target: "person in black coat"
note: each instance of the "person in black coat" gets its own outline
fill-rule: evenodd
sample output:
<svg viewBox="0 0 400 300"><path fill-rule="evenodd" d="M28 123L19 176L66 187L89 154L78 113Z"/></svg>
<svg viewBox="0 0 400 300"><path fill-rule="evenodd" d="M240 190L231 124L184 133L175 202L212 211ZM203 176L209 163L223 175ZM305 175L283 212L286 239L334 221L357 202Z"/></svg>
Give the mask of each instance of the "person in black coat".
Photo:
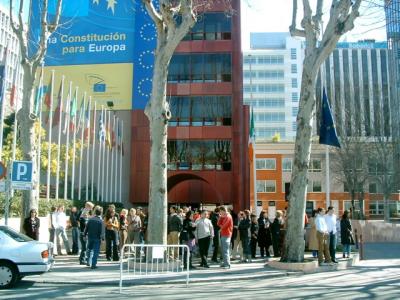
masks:
<svg viewBox="0 0 400 300"><path fill-rule="evenodd" d="M220 229L218 225L217 225L219 217L219 214L220 210L218 206L214 211L211 216L211 220L213 227L214 231L213 244L213 250L212 261L218 263L218 257L220 245L220 235L219 233Z"/></svg>
<svg viewBox="0 0 400 300"><path fill-rule="evenodd" d="M187 268L187 263L189 263L189 268L191 269L195 269L195 268L192 264L192 253L195 246L195 238L194 231L196 230L196 226L194 221L193 220L193 212L189 210L186 214L185 218L183 221L183 228L181 234L182 243L187 245L189 248L190 253L189 260L188 262L187 259L187 254L188 254L186 250L184 250L184 263Z"/></svg>
<svg viewBox="0 0 400 300"><path fill-rule="evenodd" d="M251 225L250 229L251 235L251 239L250 243L251 249L251 254L252 258L256 258L256 252L258 237L259 228L257 218L258 217L254 214L252 214L251 217Z"/></svg>
<svg viewBox="0 0 400 300"><path fill-rule="evenodd" d="M242 243L243 253L243 262L251 262L251 257L250 240L251 236L250 235L251 220L250 219L250 213L249 209L244 211L245 216L244 217L239 223L238 229L240 235L240 239Z"/></svg>
<svg viewBox="0 0 400 300"><path fill-rule="evenodd" d="M39 236L40 220L37 216L37 212L36 209L31 209L30 212L30 216L26 218L25 218L23 226L25 232L27 236L35 240L39 240Z"/></svg>
<svg viewBox="0 0 400 300"><path fill-rule="evenodd" d="M340 222L341 236L341 242L343 246L343 258L346 258L346 253L347 255L347 259L350 255L351 249L351 245L354 244L354 239L352 233L352 228L351 223L349 219L349 211L345 210L341 220Z"/></svg>
<svg viewBox="0 0 400 300"><path fill-rule="evenodd" d="M272 241L273 245L274 257L280 257L281 255L281 230L283 227L283 217L282 219L283 213L280 211L276 211L276 216L271 226L271 231Z"/></svg>
<svg viewBox="0 0 400 300"><path fill-rule="evenodd" d="M270 227L270 222L268 218L267 212L264 210L260 213L260 215L258 219L258 244L260 248L260 251L261 257L264 257L264 252L268 258L270 256L269 248L272 244L271 234Z"/></svg>

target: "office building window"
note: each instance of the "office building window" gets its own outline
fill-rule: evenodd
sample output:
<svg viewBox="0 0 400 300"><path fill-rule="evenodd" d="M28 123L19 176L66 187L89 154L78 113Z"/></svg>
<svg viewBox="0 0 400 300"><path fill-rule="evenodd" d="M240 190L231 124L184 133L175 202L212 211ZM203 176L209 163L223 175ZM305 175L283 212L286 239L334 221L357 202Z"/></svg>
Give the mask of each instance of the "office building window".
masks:
<svg viewBox="0 0 400 300"><path fill-rule="evenodd" d="M260 84L255 86L257 86L257 91L260 93L284 93L285 91L285 85L283 84Z"/></svg>
<svg viewBox="0 0 400 300"><path fill-rule="evenodd" d="M297 130L297 123L296 122L292 122L292 130L295 131Z"/></svg>
<svg viewBox="0 0 400 300"><path fill-rule="evenodd" d="M296 64L292 64L291 67L291 73L293 74L297 74L297 65Z"/></svg>
<svg viewBox="0 0 400 300"><path fill-rule="evenodd" d="M283 112L267 112L265 113L256 113L255 116L255 120L258 122L284 122L285 120L285 113Z"/></svg>
<svg viewBox="0 0 400 300"><path fill-rule="evenodd" d="M282 70L261 70L257 72L257 77L261 79L283 79L284 77L284 71Z"/></svg>
<svg viewBox="0 0 400 300"><path fill-rule="evenodd" d="M292 158L283 158L282 163L282 171L285 172L292 172Z"/></svg>
<svg viewBox="0 0 400 300"><path fill-rule="evenodd" d="M282 55L265 55L263 56L258 56L257 59L257 64L266 65L282 65L284 62L284 56Z"/></svg>
<svg viewBox="0 0 400 300"><path fill-rule="evenodd" d="M312 192L322 192L322 188L321 181L314 180L316 181L312 181Z"/></svg>
<svg viewBox="0 0 400 300"><path fill-rule="evenodd" d="M218 53L216 54L176 54L172 57L169 69L168 81L172 83L203 82L231 82L231 55L227 53Z"/></svg>
<svg viewBox="0 0 400 300"><path fill-rule="evenodd" d="M369 202L369 209L370 215L383 215L384 213L384 205L383 201L376 201L372 202Z"/></svg>
<svg viewBox="0 0 400 300"><path fill-rule="evenodd" d="M231 96L214 96L211 95L207 96L195 96L191 97L185 96L174 96L170 98L171 119L167 125L172 126L230 126L232 113L231 104Z"/></svg>
<svg viewBox="0 0 400 300"><path fill-rule="evenodd" d="M310 163L310 172L321 172L322 170L321 164L321 160L319 159L312 159Z"/></svg>
<svg viewBox="0 0 400 300"><path fill-rule="evenodd" d="M298 112L299 108L297 107L292 107L292 115L293 117L297 117Z"/></svg>
<svg viewBox="0 0 400 300"><path fill-rule="evenodd" d="M259 140L267 139L279 134L281 138L285 138L286 136L286 131L284 127L275 127L269 128L261 127L257 127L256 130L256 139Z"/></svg>
<svg viewBox="0 0 400 300"><path fill-rule="evenodd" d="M187 34L184 40L231 40L231 24L232 19L224 13L220 12L211 12L209 13L205 13L199 18L194 26L191 30L189 34ZM182 20L178 17L177 21L179 24Z"/></svg>
<svg viewBox="0 0 400 300"><path fill-rule="evenodd" d="M296 60L297 58L297 49L295 48L291 48L291 60Z"/></svg>
<svg viewBox="0 0 400 300"><path fill-rule="evenodd" d="M275 193L276 191L276 181L274 180L257 180L256 184L257 188L257 193Z"/></svg>
<svg viewBox="0 0 400 300"><path fill-rule="evenodd" d="M276 159L274 158L258 158L260 159L256 159L256 169L259 170L276 170Z"/></svg>
<svg viewBox="0 0 400 300"><path fill-rule="evenodd" d="M292 78L292 88L298 88L298 83L297 78Z"/></svg>
<svg viewBox="0 0 400 300"><path fill-rule="evenodd" d="M292 102L298 102L299 101L299 97L297 92L293 92L295 93L292 93Z"/></svg>

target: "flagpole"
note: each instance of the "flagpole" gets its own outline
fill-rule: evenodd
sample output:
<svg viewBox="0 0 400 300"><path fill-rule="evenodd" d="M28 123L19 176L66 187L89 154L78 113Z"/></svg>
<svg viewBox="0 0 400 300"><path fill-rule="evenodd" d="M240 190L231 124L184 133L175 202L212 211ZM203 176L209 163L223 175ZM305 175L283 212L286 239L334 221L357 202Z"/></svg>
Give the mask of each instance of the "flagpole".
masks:
<svg viewBox="0 0 400 300"><path fill-rule="evenodd" d="M61 87L60 96L60 108L58 113L59 113L58 135L57 152L57 161L56 182L56 186L55 199L59 199L59 193L60 165L61 144L61 135L62 121L63 101L64 85L65 77L66 76L62 75Z"/></svg>
<svg viewBox="0 0 400 300"><path fill-rule="evenodd" d="M120 163L119 186L119 202L122 203L122 167L123 149L123 120L121 120L121 141L120 158Z"/></svg>
<svg viewBox="0 0 400 300"><path fill-rule="evenodd" d="M78 193L78 199L81 200L81 189L82 171L82 167L83 151L84 141L83 143L84 135L84 128L81 124L83 120L82 119L86 117L85 113L87 112L85 111L86 105L86 91L84 94L83 107L84 111L82 116L82 112L80 112L80 116L79 127L81 130L81 140L80 153L79 166Z"/></svg>
<svg viewBox="0 0 400 300"><path fill-rule="evenodd" d="M102 125L101 123L102 128L100 128L100 121L99 124L99 149L98 154L99 152L98 164L98 168L97 189L97 200L99 203L100 197L100 195L103 196L102 192L103 187L102 180L102 171L101 173L102 167L101 169L102 163L102 152L103 152L102 138L104 123L104 108L102 105L101 108L100 118L102 122ZM102 196L102 202L104 202L104 200Z"/></svg>
<svg viewBox="0 0 400 300"><path fill-rule="evenodd" d="M114 174L114 157L115 151L114 147L115 145L113 144L115 136L115 127L116 117L114 112L113 119L113 129L110 136L111 142L111 166L110 185L110 192L109 192L111 201L113 198L115 203L116 198L115 200L113 192L114 190L114 182L115 182L114 178L116 174Z"/></svg>
<svg viewBox="0 0 400 300"><path fill-rule="evenodd" d="M43 76L44 66L42 62L41 69L41 73L39 81L39 85L36 91L38 95L35 100L40 103L35 103L35 114L39 113L39 129L38 140L37 167L38 181L39 187L38 192L40 196L40 188L41 166L41 140L42 124L42 120L43 98Z"/></svg>
<svg viewBox="0 0 400 300"><path fill-rule="evenodd" d="M53 105L53 100L54 82L54 78L55 72L53 69L51 72L51 83L50 100L49 115L49 119L48 126L49 124L48 135L48 154L47 158L48 164L47 173L47 177L46 186L47 184L46 191L46 198L48 202L50 198L50 189L51 169L51 144L52 132L53 112L52 113Z"/></svg>
<svg viewBox="0 0 400 300"><path fill-rule="evenodd" d="M72 147L73 151L72 156L72 161L71 180L71 199L74 199L75 178L75 166L76 146L76 133L77 125L76 127L77 109L78 89L80 88L76 87L75 93L74 104L73 109L74 107L73 126L73 142Z"/></svg>
<svg viewBox="0 0 400 300"><path fill-rule="evenodd" d="M90 133L91 112L92 100L91 95L89 98L89 102L86 113L85 118L85 123L86 127L85 129L87 133L87 138L86 136L87 141L86 158L86 184L85 201L89 201L89 166L90 154L90 150L89 152L91 134ZM86 118L87 115L87 120Z"/></svg>
<svg viewBox="0 0 400 300"><path fill-rule="evenodd" d="M69 149L69 132L70 114L69 110L71 109L71 102L70 104L72 97L72 82L70 82L69 91L69 96L67 100L67 106L65 120L65 126L64 128L66 132L66 151L65 164L64 193L64 200L67 200L68 184L68 177Z"/></svg>
<svg viewBox="0 0 400 300"><path fill-rule="evenodd" d="M118 176L118 166L119 166L118 161L118 157L119 137L119 119L120 118L116 117L116 121L115 144L115 149L113 153L115 155L113 155L115 163L114 164L115 171L114 172L114 177L112 177L114 189L113 190L113 197L117 203L118 201L118 195L117 190L118 192L117 185L118 181L116 179Z"/></svg>
<svg viewBox="0 0 400 300"><path fill-rule="evenodd" d="M110 160L109 162L110 156L110 150L111 152L110 145L111 141L110 140L110 132L111 116L111 112L109 109L107 118L106 137L106 142L108 138L108 141L106 159L106 185L105 187L107 202L111 202L111 200L109 197L109 182Z"/></svg>
<svg viewBox="0 0 400 300"><path fill-rule="evenodd" d="M96 127L96 109L97 104L98 103L94 102L93 121L93 134L92 153L92 161L91 180L91 201L94 201L94 165L96 140L96 131L95 133ZM98 185L97 187L97 197L98 195ZM90 142L90 138L88 143L89 144ZM90 131L89 129L89 133L90 135Z"/></svg>
<svg viewBox="0 0 400 300"><path fill-rule="evenodd" d="M331 207L330 198L330 159L329 146L327 145L326 144L325 148L326 170L326 207L327 209L330 205Z"/></svg>

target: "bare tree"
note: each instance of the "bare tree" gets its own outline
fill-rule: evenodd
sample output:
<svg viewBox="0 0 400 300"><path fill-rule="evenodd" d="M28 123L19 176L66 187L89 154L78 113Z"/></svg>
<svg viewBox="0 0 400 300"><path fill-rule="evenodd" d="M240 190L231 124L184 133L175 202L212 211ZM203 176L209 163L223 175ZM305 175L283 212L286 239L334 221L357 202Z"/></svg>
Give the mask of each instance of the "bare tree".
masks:
<svg viewBox="0 0 400 300"><path fill-rule="evenodd" d="M167 227L167 127L171 114L169 105L166 99L166 92L168 69L170 61L176 48L196 22L198 13L208 9L213 5L230 1L228 0L219 0L215 1L207 0L160 0L158 10L154 5L153 0L142 0L150 17L156 26L157 36L157 43L154 55L155 56L153 77L152 82L152 91L150 99L145 109L145 114L149 120L151 145L150 156L149 220L148 233L149 243L166 244Z"/></svg>
<svg viewBox="0 0 400 300"><path fill-rule="evenodd" d="M310 158L312 131L312 118L315 108L315 86L317 74L321 65L334 49L339 39L347 32L354 28L354 21L359 15L359 10L362 0L332 0L329 19L324 32L321 37L323 9L323 0L317 0L314 14L309 0L303 0L303 17L301 21L301 28L297 27L298 0L293 0L292 24L289 28L291 35L301 37L305 39L305 58L303 64L302 79L299 108L297 119L297 132L295 144L295 152L293 170L291 181L291 192L289 198L287 229L284 246L284 252L282 257L282 261L287 261L300 262L304 260L304 236L303 234L307 187L307 175Z"/></svg>
<svg viewBox="0 0 400 300"><path fill-rule="evenodd" d="M384 199L384 219L387 223L390 219L390 199L393 193L397 192L398 183L396 182L397 178L395 171L395 165L393 164L396 148L398 141L390 137L375 137L370 144L371 155L368 167L371 181L374 181L378 183Z"/></svg>
<svg viewBox="0 0 400 300"><path fill-rule="evenodd" d="M62 0L57 0L57 3L55 15L50 19L48 12L48 0L41 0L41 8L39 37L37 49L32 53L33 49L28 49L30 41L28 41L29 30L26 26L23 18L24 0L20 0L17 20L14 20L13 13L13 2L15 1L10 0L9 4L10 22L12 28L19 42L21 60L21 64L23 71L23 84L22 107L17 114L17 118L19 123L21 135L21 142L23 153L23 160L32 161L34 170L37 170L36 165L36 158L37 154L36 147L36 137L34 127L37 117L33 112L34 105L32 96L34 83L37 75L37 71L43 60L46 54L48 43L48 39L52 33L56 30L59 24L62 4ZM33 171L34 190L23 191L22 217L28 216L31 208L38 208L38 194L37 190L39 185L37 172Z"/></svg>

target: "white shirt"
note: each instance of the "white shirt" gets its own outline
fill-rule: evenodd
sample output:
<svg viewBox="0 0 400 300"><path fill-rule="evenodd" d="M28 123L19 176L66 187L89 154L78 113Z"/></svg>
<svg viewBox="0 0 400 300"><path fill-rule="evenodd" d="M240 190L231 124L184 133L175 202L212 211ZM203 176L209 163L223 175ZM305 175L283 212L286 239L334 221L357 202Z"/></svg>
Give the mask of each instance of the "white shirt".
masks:
<svg viewBox="0 0 400 300"><path fill-rule="evenodd" d="M195 235L197 239L200 239L205 238L210 236L213 237L213 226L211 222L208 218L200 218L200 219L196 221L196 228Z"/></svg>
<svg viewBox="0 0 400 300"><path fill-rule="evenodd" d="M66 229L67 225L67 217L65 213L63 212L57 212L55 217L56 221L54 225L55 228L62 228Z"/></svg>
<svg viewBox="0 0 400 300"><path fill-rule="evenodd" d="M324 216L327 227L328 232L331 233L336 234L337 230L337 218L335 214L333 214L331 215L327 214Z"/></svg>
<svg viewBox="0 0 400 300"><path fill-rule="evenodd" d="M315 220L315 223L317 231L322 233L326 233L328 232L328 228L324 217L318 214L318 215Z"/></svg>

